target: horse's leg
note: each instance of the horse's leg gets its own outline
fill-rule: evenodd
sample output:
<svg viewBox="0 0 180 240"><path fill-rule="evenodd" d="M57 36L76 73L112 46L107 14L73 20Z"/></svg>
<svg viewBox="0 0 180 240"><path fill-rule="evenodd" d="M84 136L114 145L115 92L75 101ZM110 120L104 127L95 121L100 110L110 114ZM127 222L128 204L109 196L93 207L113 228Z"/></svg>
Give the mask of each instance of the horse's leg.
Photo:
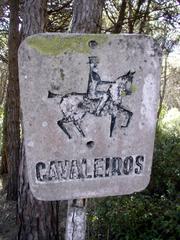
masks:
<svg viewBox="0 0 180 240"><path fill-rule="evenodd" d="M85 135L81 127L79 122L77 121L73 121L73 123L82 136L85 137Z"/></svg>
<svg viewBox="0 0 180 240"><path fill-rule="evenodd" d="M71 136L63 124L69 122L67 120L63 118L64 119L62 119L58 121L57 122L58 125L68 137L69 139L73 138Z"/></svg>
<svg viewBox="0 0 180 240"><path fill-rule="evenodd" d="M101 113L105 105L108 100L109 96L107 93L100 93L104 95L101 97L99 105L98 105L96 110L96 114L98 117Z"/></svg>
<svg viewBox="0 0 180 240"><path fill-rule="evenodd" d="M127 126L129 125L132 115L133 117L133 113L130 111L121 106L120 109L121 109L128 114L128 119L125 125L122 125L121 128L129 127Z"/></svg>
<svg viewBox="0 0 180 240"><path fill-rule="evenodd" d="M112 137L112 135L114 128L116 120L116 116L115 115L111 115L111 119L110 132L110 137Z"/></svg>

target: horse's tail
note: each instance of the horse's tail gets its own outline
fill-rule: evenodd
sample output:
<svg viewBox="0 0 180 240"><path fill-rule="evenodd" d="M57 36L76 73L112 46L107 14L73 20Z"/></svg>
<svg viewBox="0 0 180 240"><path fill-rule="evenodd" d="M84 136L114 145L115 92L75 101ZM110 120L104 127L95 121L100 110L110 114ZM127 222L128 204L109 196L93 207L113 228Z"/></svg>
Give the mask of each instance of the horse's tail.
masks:
<svg viewBox="0 0 180 240"><path fill-rule="evenodd" d="M60 104L63 98L63 96L59 94L54 93L50 91L48 91L48 98L49 98L53 99L54 103L59 104Z"/></svg>
<svg viewBox="0 0 180 240"><path fill-rule="evenodd" d="M50 91L48 91L48 98L63 97L59 94L57 94Z"/></svg>

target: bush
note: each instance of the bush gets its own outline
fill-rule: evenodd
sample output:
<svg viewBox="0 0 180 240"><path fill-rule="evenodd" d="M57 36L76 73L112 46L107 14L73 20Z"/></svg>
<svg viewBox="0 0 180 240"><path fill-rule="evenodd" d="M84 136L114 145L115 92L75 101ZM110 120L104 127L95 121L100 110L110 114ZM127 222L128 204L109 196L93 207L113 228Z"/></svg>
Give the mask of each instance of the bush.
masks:
<svg viewBox="0 0 180 240"><path fill-rule="evenodd" d="M90 200L88 216L88 239L91 240L120 240L165 240L163 239L174 240L179 239L180 233L180 206L178 202L178 198L180 195L180 128L180 112L176 109L172 109L164 114L158 124L155 145L153 165L151 181L148 187L145 191L128 196L103 198Z"/></svg>

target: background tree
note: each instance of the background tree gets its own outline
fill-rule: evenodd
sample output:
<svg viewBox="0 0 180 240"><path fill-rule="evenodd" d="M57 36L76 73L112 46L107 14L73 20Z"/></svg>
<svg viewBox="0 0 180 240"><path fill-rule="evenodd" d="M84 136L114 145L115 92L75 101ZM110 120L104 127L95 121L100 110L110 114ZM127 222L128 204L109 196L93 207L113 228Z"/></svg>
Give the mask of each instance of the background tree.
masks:
<svg viewBox="0 0 180 240"><path fill-rule="evenodd" d="M121 0L123 1L115 0L106 0L105 10L103 16L103 29L105 32L122 33L120 32L133 33L143 33L153 35L153 37L156 37L156 34L161 31L162 34L165 24L168 28L170 32L178 23L178 14L179 16L178 7L178 1L176 0L164 1L166 0L136 0L138 1L130 0Z"/></svg>
<svg viewBox="0 0 180 240"><path fill-rule="evenodd" d="M51 32L63 32L68 31L70 23L72 16L72 0L63 0L61 1L55 0L53 1L48 1L48 9L47 11L48 17L46 25L46 31Z"/></svg>
<svg viewBox="0 0 180 240"><path fill-rule="evenodd" d="M7 134L7 121L6 113L4 110L4 105L6 96L7 82L8 82L7 63L1 62L0 63L0 145L1 159L0 170L0 174L4 174L8 172L7 161L7 154L6 156L7 151L5 150L6 148L7 138L6 140ZM5 146L1 146L4 144L5 144Z"/></svg>
<svg viewBox="0 0 180 240"><path fill-rule="evenodd" d="M179 99L180 93L180 85L179 87L180 79L180 67L176 66L173 66L169 64L169 67L167 71L167 76L166 91L164 95L164 102L166 106L170 109L174 107L177 107L175 108L180 109L180 103Z"/></svg>
<svg viewBox="0 0 180 240"><path fill-rule="evenodd" d="M20 41L19 36L19 0L15 1L9 1L10 15L9 33L8 42L8 76L9 74L8 81L7 92L5 109L7 118L6 132L7 140L7 150L6 155L7 153L8 175L8 181L7 198L12 200L16 200L17 198L18 181L18 177L17 173L19 168L19 160L20 138L20 133L19 110L19 92L18 69L18 62L17 57L18 49Z"/></svg>
<svg viewBox="0 0 180 240"><path fill-rule="evenodd" d="M29 187L29 183L27 173L26 159L24 147L23 145L22 150L20 170L20 185L19 189L18 210L19 228L18 239L21 240L29 239L36 240L54 240L59 238L58 227L58 202L49 202L39 201L34 198L31 192ZM33 1L29 0L25 0L23 8L23 19L22 34L23 38L27 37L27 36L45 31L46 18L47 2L46 0L39 0Z"/></svg>
<svg viewBox="0 0 180 240"><path fill-rule="evenodd" d="M82 0L75 0L73 4L73 12L72 23L71 32L89 33L97 33L101 32L101 24L102 12L104 5L105 0L94 0L90 1Z"/></svg>
<svg viewBox="0 0 180 240"><path fill-rule="evenodd" d="M163 105L165 95L168 81L169 80L169 76L170 66L168 62L169 56L170 54L173 50L174 46L176 46L179 40L179 36L175 36L174 38L169 38L169 33L168 35L166 25L162 35L158 37L158 40L163 52L162 67L161 82L161 86L160 97L158 113L157 112L158 119L160 116Z"/></svg>
<svg viewBox="0 0 180 240"><path fill-rule="evenodd" d="M1 115L1 119L3 119L2 124L1 126L0 124L1 132L1 142L0 146L1 146L0 150L2 158L1 163L1 167L0 172L1 174L6 173L8 172L7 165L7 115L7 111L4 111L4 109L6 94L8 78L8 48L7 44L8 40L8 32L9 24L8 19L9 7L6 1L1 1L0 6L0 90L0 97L1 99L0 104L2 113Z"/></svg>

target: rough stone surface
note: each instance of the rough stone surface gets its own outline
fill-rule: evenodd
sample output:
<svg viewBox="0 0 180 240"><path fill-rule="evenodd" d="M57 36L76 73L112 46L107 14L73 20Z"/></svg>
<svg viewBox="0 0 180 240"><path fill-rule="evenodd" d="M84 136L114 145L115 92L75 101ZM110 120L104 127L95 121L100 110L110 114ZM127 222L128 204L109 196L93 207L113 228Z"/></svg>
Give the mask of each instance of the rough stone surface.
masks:
<svg viewBox="0 0 180 240"><path fill-rule="evenodd" d="M157 106L159 94L160 62L161 54L154 40L146 36L140 35L93 35L71 34L39 34L27 38L21 45L19 53L19 65L20 81L21 103L26 156L31 190L36 198L42 200L53 200L82 198L129 194L134 192L143 190L148 184L150 178L155 130Z"/></svg>

